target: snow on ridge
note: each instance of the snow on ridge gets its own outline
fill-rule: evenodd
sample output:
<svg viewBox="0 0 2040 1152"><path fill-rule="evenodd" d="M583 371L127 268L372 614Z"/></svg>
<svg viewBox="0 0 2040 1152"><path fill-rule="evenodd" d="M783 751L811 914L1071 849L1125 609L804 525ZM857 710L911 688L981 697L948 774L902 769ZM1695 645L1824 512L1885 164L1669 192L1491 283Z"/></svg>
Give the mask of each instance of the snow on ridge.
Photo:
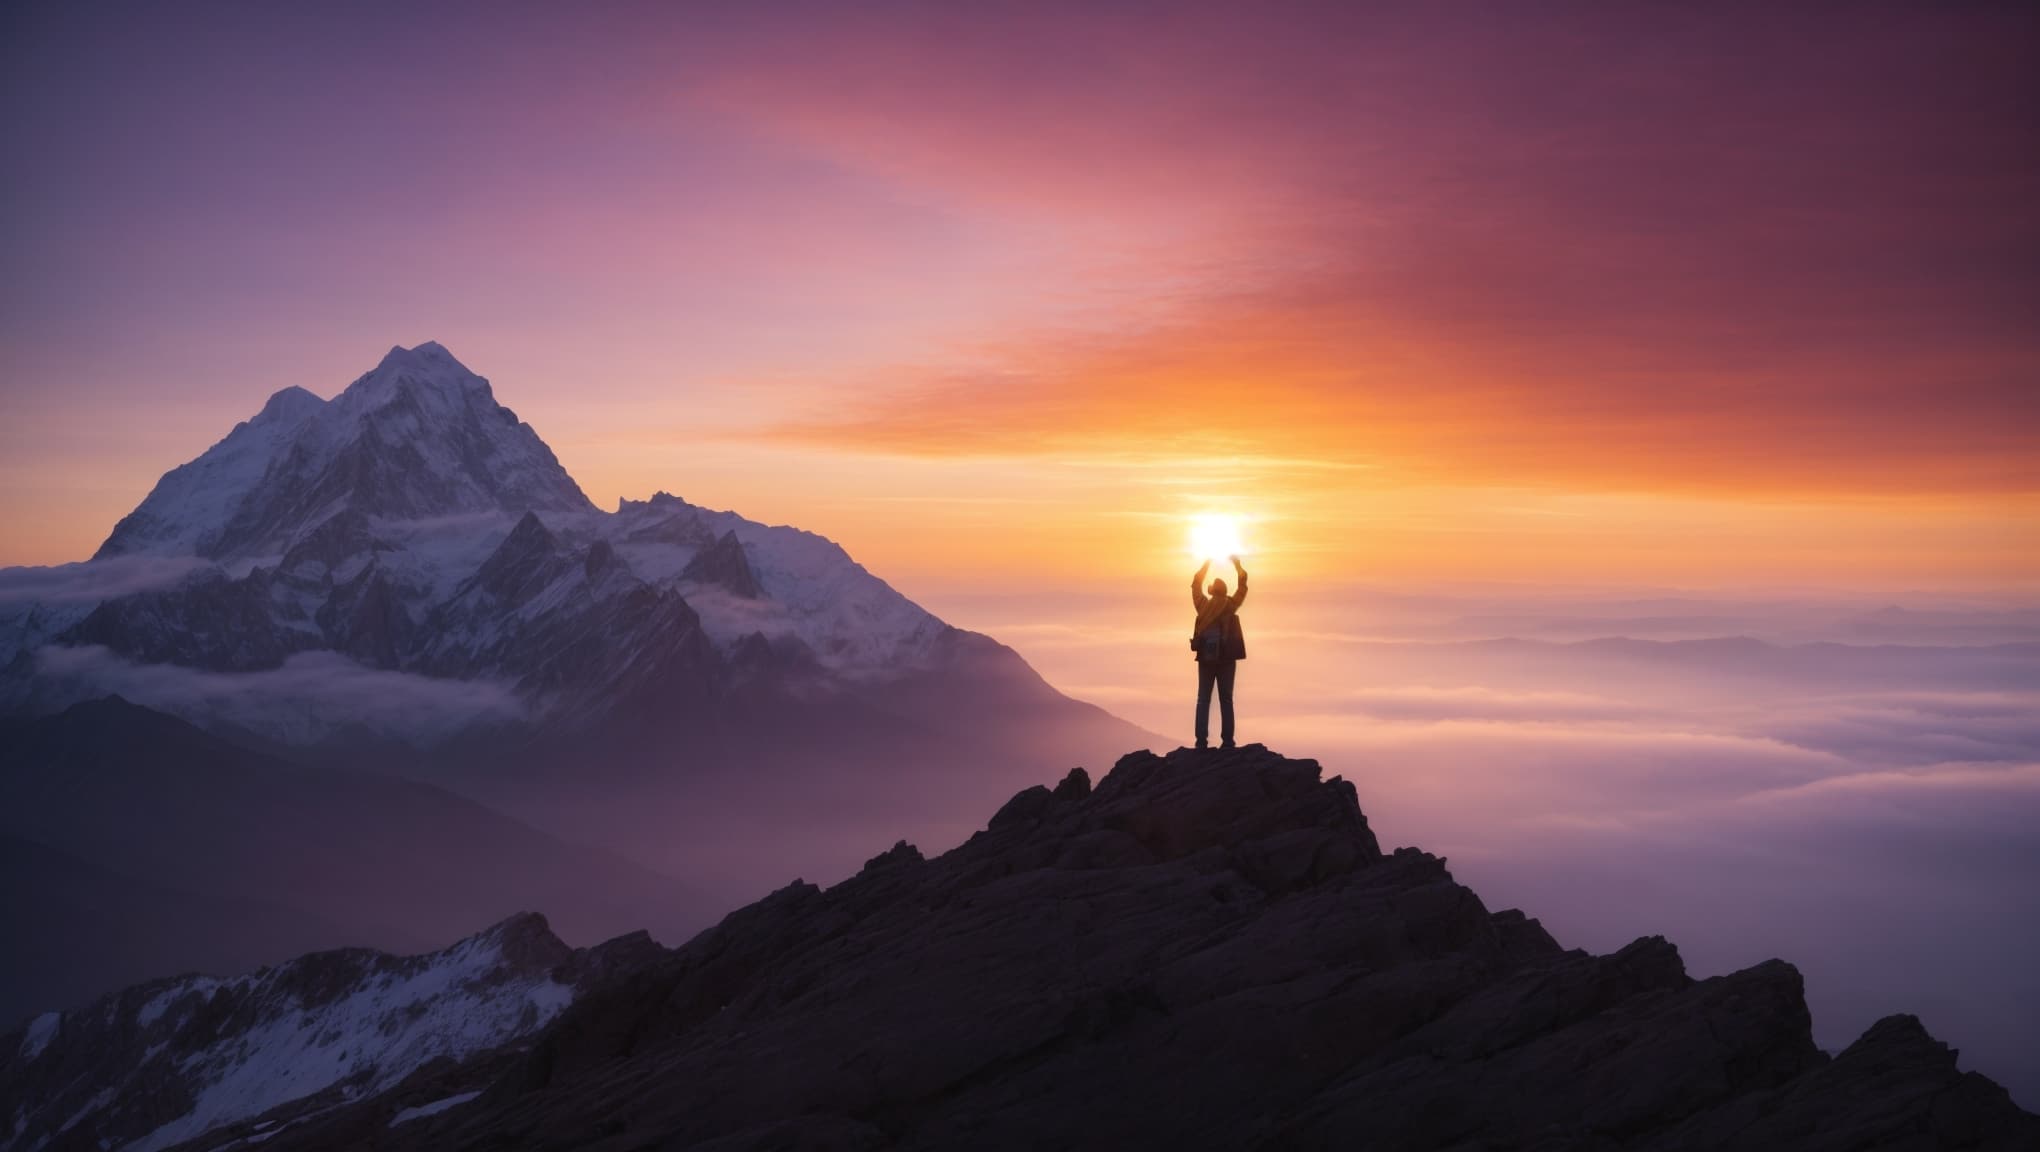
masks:
<svg viewBox="0 0 2040 1152"><path fill-rule="evenodd" d="M586 529L610 541L638 577L656 585L679 587L713 639L724 648L754 631L771 637L791 634L804 641L824 666L858 678L913 667L948 626L855 561L841 545L821 535L794 527L759 523L734 512L701 508L662 493L645 502L622 501L616 513L599 513ZM681 574L699 550L726 532L734 532L766 600L748 601L682 582Z"/></svg>
<svg viewBox="0 0 2040 1152"><path fill-rule="evenodd" d="M53 1011L44 1013L34 1018L27 1027L23 1042L18 1054L22 1061L32 1061L38 1058L59 1032L61 1025L61 1013Z"/></svg>
<svg viewBox="0 0 2040 1152"><path fill-rule="evenodd" d="M475 1090L446 1097L426 1104L404 1109L395 1114L388 1123L391 1128L416 1119L432 1116L466 1103L480 1096L480 1090Z"/></svg>
<svg viewBox="0 0 2040 1152"><path fill-rule="evenodd" d="M214 977L195 975L176 979L141 1005L136 1014L136 1025L145 1030L151 1027L174 1007L198 994L209 1001L213 991L224 982Z"/></svg>
<svg viewBox="0 0 2040 1152"><path fill-rule="evenodd" d="M288 451L298 435L328 404L304 389L286 389L273 395L256 416L239 424L198 457L167 472L135 510L119 522L94 559L127 554L184 555L203 554L280 457Z"/></svg>
<svg viewBox="0 0 2040 1152"><path fill-rule="evenodd" d="M233 996L243 1001L234 1014L253 1022L183 1056L178 1066L194 1083L192 1110L127 1146L128 1152L153 1152L221 1126L254 1117L282 1104L336 1088L354 1099L385 1091L429 1061L443 1056L457 1060L530 1034L564 1009L574 998L573 986L555 981L553 972L524 970L505 956L503 934L493 929L436 954L402 959L371 953L320 954L246 976L173 990L184 996ZM307 1003L295 977L303 964L360 964L350 988L323 1003ZM150 1001L159 1019L166 1009Z"/></svg>

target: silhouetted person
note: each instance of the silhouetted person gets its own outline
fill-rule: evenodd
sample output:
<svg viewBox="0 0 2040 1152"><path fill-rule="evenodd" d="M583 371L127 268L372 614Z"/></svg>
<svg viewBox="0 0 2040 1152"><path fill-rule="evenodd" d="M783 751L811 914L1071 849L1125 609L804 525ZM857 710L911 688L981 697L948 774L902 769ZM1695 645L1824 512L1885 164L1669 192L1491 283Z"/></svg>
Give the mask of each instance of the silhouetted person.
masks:
<svg viewBox="0 0 2040 1152"><path fill-rule="evenodd" d="M1212 579L1207 592L1203 581L1211 562L1207 560L1192 578L1191 589L1196 615L1191 642L1198 665L1198 693L1195 728L1196 748L1208 748L1210 702L1214 685L1218 688L1221 717L1221 748L1234 748L1235 722L1233 695L1237 662L1246 656L1242 627L1237 613L1247 594L1247 575L1236 555L1230 558L1237 574L1237 591L1230 594L1223 579Z"/></svg>

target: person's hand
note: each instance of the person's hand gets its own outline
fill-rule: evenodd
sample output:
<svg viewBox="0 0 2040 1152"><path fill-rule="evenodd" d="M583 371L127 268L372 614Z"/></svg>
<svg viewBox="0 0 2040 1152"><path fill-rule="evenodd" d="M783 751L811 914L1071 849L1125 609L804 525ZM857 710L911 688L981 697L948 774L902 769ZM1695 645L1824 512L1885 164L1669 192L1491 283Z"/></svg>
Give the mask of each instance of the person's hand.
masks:
<svg viewBox="0 0 2040 1152"><path fill-rule="evenodd" d="M1229 556L1229 560L1236 570L1241 569L1242 566L1240 558L1237 554Z"/></svg>

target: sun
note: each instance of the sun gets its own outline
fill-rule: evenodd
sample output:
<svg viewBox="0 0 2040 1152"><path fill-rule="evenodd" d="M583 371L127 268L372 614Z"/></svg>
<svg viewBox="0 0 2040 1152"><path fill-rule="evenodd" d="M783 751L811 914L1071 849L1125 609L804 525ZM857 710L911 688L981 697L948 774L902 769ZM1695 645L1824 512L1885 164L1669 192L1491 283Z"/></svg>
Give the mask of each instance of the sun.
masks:
<svg viewBox="0 0 2040 1152"><path fill-rule="evenodd" d="M1220 515L1201 515L1190 518L1190 539L1193 558L1202 561L1222 562L1229 556L1244 554L1238 519L1232 516Z"/></svg>

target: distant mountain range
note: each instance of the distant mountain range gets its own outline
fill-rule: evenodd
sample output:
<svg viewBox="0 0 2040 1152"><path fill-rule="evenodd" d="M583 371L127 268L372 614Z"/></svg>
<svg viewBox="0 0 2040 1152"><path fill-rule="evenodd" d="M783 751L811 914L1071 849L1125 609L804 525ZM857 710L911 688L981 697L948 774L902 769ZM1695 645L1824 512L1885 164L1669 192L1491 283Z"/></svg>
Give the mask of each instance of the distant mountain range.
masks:
<svg viewBox="0 0 2040 1152"><path fill-rule="evenodd" d="M844 876L872 834L960 840L970 813L1043 763L1094 761L1150 735L1052 689L1009 648L936 619L820 536L658 496L596 509L544 442L443 346L396 348L331 400L288 387L201 456L168 472L87 563L0 573L0 770L12 860L39 859L119 907L172 895L204 919L253 900L274 914L241 917L236 948L170 947L170 933L105 952L119 918L78 911L56 932L26 864L7 873L9 938L36 941L0 1010L23 1011L184 965L265 962L320 943L411 948L461 936L517 907L541 908L577 940L641 924L672 936L792 875ZM373 907L408 875L417 885L402 908ZM457 874L473 881L457 897L439 890Z"/></svg>
<svg viewBox="0 0 2040 1152"><path fill-rule="evenodd" d="M0 1149L597 1149L1312 1149L1722 1152L2025 1151L2040 1145L2040 1123L1906 1014L1884 1017L1833 1057L1815 1047L1801 973L1780 959L1696 981L1673 943L1646 936L1606 956L1565 949L1520 910L1492 911L1435 857L1411 847L1384 854L1349 782L1322 779L1318 765L1250 746L1231 752L1132 753L1095 784L1083 770L1014 794L966 844L933 859L901 841L831 888L793 882L671 951L636 935L575 952L532 916L518 916L446 950L407 958L357 951L316 954L245 976L155 980L0 1036Z"/></svg>

